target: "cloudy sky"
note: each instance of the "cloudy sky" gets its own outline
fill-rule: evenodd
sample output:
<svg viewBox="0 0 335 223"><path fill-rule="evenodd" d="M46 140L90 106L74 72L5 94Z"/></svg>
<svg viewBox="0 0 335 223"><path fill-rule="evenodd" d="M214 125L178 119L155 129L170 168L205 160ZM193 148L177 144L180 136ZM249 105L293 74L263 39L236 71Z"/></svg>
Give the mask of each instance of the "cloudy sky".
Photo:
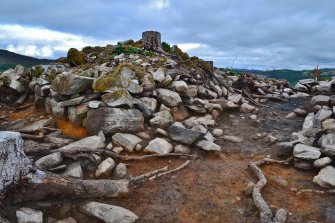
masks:
<svg viewBox="0 0 335 223"><path fill-rule="evenodd" d="M313 68L317 63L321 67L335 67L335 0L178 0L28 0L1 0L0 15L0 48L27 55L42 58L55 58L66 55L67 50L71 47L81 48L88 45L99 45L114 44L120 40L132 39L137 40L141 38L142 31L155 30L162 32L162 40L179 46L191 55L195 55L208 60L213 60L216 66L223 67L231 67L236 56L234 68L246 68L263 69L286 68L300 69Z"/></svg>

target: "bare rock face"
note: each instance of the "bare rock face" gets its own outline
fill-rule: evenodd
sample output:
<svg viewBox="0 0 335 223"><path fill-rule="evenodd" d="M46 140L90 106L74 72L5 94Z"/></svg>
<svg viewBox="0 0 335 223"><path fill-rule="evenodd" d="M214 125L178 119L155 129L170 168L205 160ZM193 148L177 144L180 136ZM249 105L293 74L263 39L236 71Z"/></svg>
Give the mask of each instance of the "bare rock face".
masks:
<svg viewBox="0 0 335 223"><path fill-rule="evenodd" d="M82 211L101 220L106 223L130 223L134 222L139 218L134 213L128 210L121 207L106 204L95 202L88 202L80 206Z"/></svg>
<svg viewBox="0 0 335 223"><path fill-rule="evenodd" d="M142 33L142 38L144 46L144 49L149 50L160 50L161 48L161 34L159 32L153 31L147 31Z"/></svg>
<svg viewBox="0 0 335 223"><path fill-rule="evenodd" d="M93 109L89 110L87 114L87 118L85 124L87 130L89 134L97 134L101 130L106 134L112 134L120 132L139 132L143 131L144 127L144 119L141 112L139 110L135 109L111 108L104 107L106 108Z"/></svg>
<svg viewBox="0 0 335 223"><path fill-rule="evenodd" d="M52 83L52 89L56 92L60 94L67 95L71 95L83 92L92 89L92 85L94 80L94 78L85 77L76 75L72 73L63 73L58 75L57 75L53 82Z"/></svg>
<svg viewBox="0 0 335 223"><path fill-rule="evenodd" d="M0 133L0 158L1 156L0 163L1 168L0 181L0 193L9 185L13 183L19 179L20 175L20 170L27 167L27 166L31 165L29 158L24 154L23 149L23 141L19 132L10 132L4 131ZM12 164L15 163L15 165Z"/></svg>

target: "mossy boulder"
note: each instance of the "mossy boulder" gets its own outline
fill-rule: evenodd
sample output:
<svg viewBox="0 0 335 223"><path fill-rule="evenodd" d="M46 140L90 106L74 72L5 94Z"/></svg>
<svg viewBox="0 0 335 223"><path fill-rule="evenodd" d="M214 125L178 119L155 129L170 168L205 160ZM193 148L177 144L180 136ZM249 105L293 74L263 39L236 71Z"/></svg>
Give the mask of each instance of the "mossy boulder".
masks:
<svg viewBox="0 0 335 223"><path fill-rule="evenodd" d="M86 59L85 53L81 52L74 48L72 48L68 51L67 55L67 59L68 63L69 63L73 66L79 66L86 63L87 62Z"/></svg>
<svg viewBox="0 0 335 223"><path fill-rule="evenodd" d="M143 78L141 78L141 86L142 86L144 91L149 91L155 89L156 86L155 81L153 75L149 74L145 74Z"/></svg>
<svg viewBox="0 0 335 223"><path fill-rule="evenodd" d="M72 73L64 73L66 72L59 74L58 73L52 83L52 90L60 94L65 95L71 95L84 92L92 89L92 84L94 80L94 78L84 77L76 75Z"/></svg>
<svg viewBox="0 0 335 223"><path fill-rule="evenodd" d="M121 89L127 89L130 84L130 80L126 78L119 74L118 75L114 75L102 76L96 79L94 82L92 87L94 92L96 93L103 92L110 92Z"/></svg>

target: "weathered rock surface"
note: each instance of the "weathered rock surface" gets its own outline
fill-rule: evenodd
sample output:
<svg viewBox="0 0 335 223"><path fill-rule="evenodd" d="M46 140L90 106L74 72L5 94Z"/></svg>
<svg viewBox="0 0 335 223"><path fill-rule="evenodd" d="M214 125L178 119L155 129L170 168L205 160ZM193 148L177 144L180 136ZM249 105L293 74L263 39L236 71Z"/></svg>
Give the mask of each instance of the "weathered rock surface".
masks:
<svg viewBox="0 0 335 223"><path fill-rule="evenodd" d="M161 88L159 89L157 89L158 96L157 98L159 102L164 104L165 105L169 107L174 107L180 105L182 101L178 93L177 93L173 91Z"/></svg>
<svg viewBox="0 0 335 223"><path fill-rule="evenodd" d="M321 154L320 149L315 147L309 146L302 144L298 144L294 147L293 152L293 156L300 159L307 160L315 160L319 158Z"/></svg>
<svg viewBox="0 0 335 223"><path fill-rule="evenodd" d="M321 169L317 176L316 175L313 179L313 182L317 184L322 187L329 188L334 188L335 186L335 168L331 166L324 167L326 168Z"/></svg>
<svg viewBox="0 0 335 223"><path fill-rule="evenodd" d="M96 178L97 177L100 177L101 175L108 176L109 176L109 175L115 166L115 163L113 159L109 157L110 158L108 158L101 163L98 167L95 173Z"/></svg>
<svg viewBox="0 0 335 223"><path fill-rule="evenodd" d="M84 92L88 90L92 89L92 85L94 80L94 78L92 78L81 76L76 75L72 73L61 73L63 74L58 74L52 83L52 90L60 94L67 95L71 95Z"/></svg>
<svg viewBox="0 0 335 223"><path fill-rule="evenodd" d="M83 172L81 166L82 165L78 162L77 162L70 164L67 168L62 174L62 176L74 178L81 179L83 179Z"/></svg>
<svg viewBox="0 0 335 223"><path fill-rule="evenodd" d="M25 207L23 207L16 211L16 214L18 223L43 223L43 214L41 211Z"/></svg>
<svg viewBox="0 0 335 223"><path fill-rule="evenodd" d="M153 118L149 120L150 125L156 127L164 128L169 125L173 122L173 118L170 113L169 111L161 111L154 114L152 115L154 116Z"/></svg>
<svg viewBox="0 0 335 223"><path fill-rule="evenodd" d="M115 171L115 175L119 178L123 178L127 176L127 171L128 173L127 167L124 163L120 163L116 166Z"/></svg>
<svg viewBox="0 0 335 223"><path fill-rule="evenodd" d="M77 223L77 222L74 218L70 217L66 218L61 220L59 220L53 223Z"/></svg>
<svg viewBox="0 0 335 223"><path fill-rule="evenodd" d="M318 159L313 162L313 166L318 169L320 169L332 163L332 159L329 157L324 157L319 159Z"/></svg>
<svg viewBox="0 0 335 223"><path fill-rule="evenodd" d="M314 107L315 105L319 105L323 106L324 105L328 106L329 104L330 97L325 95L316 95L318 96L313 96L310 103L311 103L311 107Z"/></svg>
<svg viewBox="0 0 335 223"><path fill-rule="evenodd" d="M151 153L155 153L163 155L172 152L173 148L173 146L166 140L162 138L155 138L154 140L150 141L146 148L145 147L145 151Z"/></svg>
<svg viewBox="0 0 335 223"><path fill-rule="evenodd" d="M328 134L323 136L322 135L321 142L321 147L322 153L326 155L331 157L335 157L335 134Z"/></svg>
<svg viewBox="0 0 335 223"><path fill-rule="evenodd" d="M332 114L332 111L323 109L322 109L318 111L315 116L315 119L320 122L325 120L329 118Z"/></svg>
<svg viewBox="0 0 335 223"><path fill-rule="evenodd" d="M106 223L130 223L135 222L138 218L134 213L128 210L121 207L106 204L95 202L88 202L80 206L81 210L88 214L97 218L101 220Z"/></svg>
<svg viewBox="0 0 335 223"><path fill-rule="evenodd" d="M205 140L202 140L198 142L197 141L196 146L203 150L208 151L221 151L221 147L213 142Z"/></svg>
<svg viewBox="0 0 335 223"><path fill-rule="evenodd" d="M71 153L71 151L94 151L100 148L104 147L104 139L103 139L99 136L90 136L67 145L60 148L54 151L69 153Z"/></svg>
<svg viewBox="0 0 335 223"><path fill-rule="evenodd" d="M41 170L47 170L60 164L63 160L62 154L60 152L56 152L46 156L42 157L35 162L35 165Z"/></svg>
<svg viewBox="0 0 335 223"><path fill-rule="evenodd" d="M177 125L174 124L170 126L168 130L169 136L171 139L182 144L191 145L205 135L202 133L185 128L181 127Z"/></svg>
<svg viewBox="0 0 335 223"><path fill-rule="evenodd" d="M85 124L87 131L91 134L97 134L101 130L106 134L112 134L120 132L138 132L143 131L144 127L144 119L141 112L136 109L111 108L110 108L101 108L97 109L93 109L88 111L87 115L87 119Z"/></svg>
<svg viewBox="0 0 335 223"><path fill-rule="evenodd" d="M137 144L141 143L142 141L142 139L134 135L130 134L115 133L112 138L114 143L123 147L129 152L133 152Z"/></svg>
<svg viewBox="0 0 335 223"><path fill-rule="evenodd" d="M314 113L312 112L308 114L305 119L303 124L303 128L301 129L305 130L309 130L312 129L316 126L316 122Z"/></svg>

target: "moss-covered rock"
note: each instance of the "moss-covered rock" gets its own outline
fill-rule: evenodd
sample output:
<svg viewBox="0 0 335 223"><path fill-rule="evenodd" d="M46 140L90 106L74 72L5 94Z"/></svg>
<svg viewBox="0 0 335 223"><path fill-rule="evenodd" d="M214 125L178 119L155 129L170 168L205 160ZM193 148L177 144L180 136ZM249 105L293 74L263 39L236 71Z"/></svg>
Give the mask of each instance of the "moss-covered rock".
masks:
<svg viewBox="0 0 335 223"><path fill-rule="evenodd" d="M94 92L96 93L103 92L109 92L115 90L121 89L125 89L129 86L130 82L130 80L124 77L119 74L115 75L102 76L100 77L95 80L92 87Z"/></svg>
<svg viewBox="0 0 335 223"><path fill-rule="evenodd" d="M114 107L123 106L132 107L133 105L133 101L132 97L128 92L128 91L124 89L120 89L109 93L102 95L102 100L110 107Z"/></svg>
<svg viewBox="0 0 335 223"><path fill-rule="evenodd" d="M149 91L155 89L155 81L152 75L150 74L146 74L141 80L141 86L143 87L144 91Z"/></svg>
<svg viewBox="0 0 335 223"><path fill-rule="evenodd" d="M52 83L52 90L60 94L67 95L71 95L84 92L90 90L91 90L92 84L95 78L91 78L79 76L72 73L60 73L62 74L57 74L55 78Z"/></svg>
<svg viewBox="0 0 335 223"><path fill-rule="evenodd" d="M67 55L67 59L68 63L69 63L74 66L79 66L86 63L87 62L86 59L85 53L81 52L74 48L72 48L68 51Z"/></svg>

